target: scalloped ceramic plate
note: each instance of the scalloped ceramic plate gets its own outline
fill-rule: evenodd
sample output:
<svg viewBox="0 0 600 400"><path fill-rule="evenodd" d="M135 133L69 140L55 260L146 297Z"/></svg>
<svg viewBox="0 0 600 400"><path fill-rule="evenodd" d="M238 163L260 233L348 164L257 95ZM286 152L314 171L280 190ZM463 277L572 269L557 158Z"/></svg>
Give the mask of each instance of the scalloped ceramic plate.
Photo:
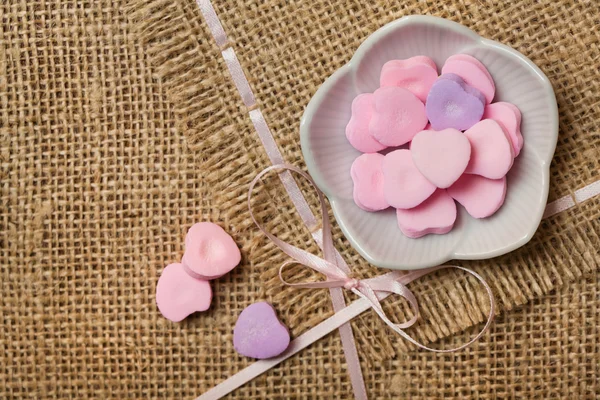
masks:
<svg viewBox="0 0 600 400"><path fill-rule="evenodd" d="M540 69L520 53L504 45L482 38L462 25L441 18L426 16L409 16L389 23L368 37L358 49L350 61L325 81L308 104L301 122L301 144L308 170L319 187L329 198L335 217L346 237L362 256L376 266L395 269L419 269L441 264L451 259L484 259L505 254L527 243L535 232L541 220L547 200L549 184L549 166L556 146L558 134L558 110L552 86ZM508 187L505 203L499 211L490 218L479 220L471 218L459 204L459 214L454 229L446 235L430 235L414 240L403 235L398 227L394 209L376 213L364 212L353 203L350 168L353 161L361 154L350 145L345 136L345 128L350 118L352 100L358 94L373 91L379 87L379 74L384 63L392 59L404 59L418 55L426 55L432 58L440 69L447 57L459 53L466 53L474 56L486 65L496 82L496 95L494 101L506 101L517 105L522 113L522 130L524 146L507 177Z"/></svg>

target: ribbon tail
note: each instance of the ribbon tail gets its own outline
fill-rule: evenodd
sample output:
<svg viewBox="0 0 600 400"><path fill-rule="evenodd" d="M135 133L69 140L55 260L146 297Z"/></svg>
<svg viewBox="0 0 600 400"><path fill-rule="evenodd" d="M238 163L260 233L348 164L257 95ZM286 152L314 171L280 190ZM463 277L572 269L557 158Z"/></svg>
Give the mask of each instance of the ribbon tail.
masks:
<svg viewBox="0 0 600 400"><path fill-rule="evenodd" d="M495 302L492 289L482 276L470 269L458 266L445 265L426 269L418 271L413 271L407 274L403 274L396 271L363 281L361 287L352 291L371 303L371 307L387 325L402 337L419 348L438 353L447 353L459 351L469 346L483 336L490 326L495 316ZM409 283L425 275L439 270L453 268L462 270L472 275L483 285L487 292L490 303L490 309L487 320L484 326L478 334L467 342L462 345L455 348L447 349L435 349L422 344L414 339L403 330L414 324L418 318L419 312L418 304L412 292L403 285ZM415 314L412 319L402 324L398 324L391 321L381 306L380 301L391 294L397 294L405 298L411 305ZM390 282L397 284L398 286L394 286Z"/></svg>

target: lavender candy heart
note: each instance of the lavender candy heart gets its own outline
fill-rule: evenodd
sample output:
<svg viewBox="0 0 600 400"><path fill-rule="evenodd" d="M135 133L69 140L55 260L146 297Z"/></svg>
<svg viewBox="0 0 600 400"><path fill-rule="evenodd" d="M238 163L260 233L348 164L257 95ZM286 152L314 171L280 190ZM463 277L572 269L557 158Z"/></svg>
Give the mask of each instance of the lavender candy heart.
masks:
<svg viewBox="0 0 600 400"><path fill-rule="evenodd" d="M485 97L479 90L468 85L462 78L455 74L444 74L438 78L431 88L426 101L426 113L431 125L434 130L443 130L448 128L452 128L463 131L468 129L481 120L485 107Z"/></svg>
<svg viewBox="0 0 600 400"><path fill-rule="evenodd" d="M249 306L242 311L239 316L235 326L233 339L234 347L239 354L249 357L259 359L265 359L274 357L279 355L286 350L290 342L290 336L287 327L278 320L275 310L268 302L259 302Z"/></svg>

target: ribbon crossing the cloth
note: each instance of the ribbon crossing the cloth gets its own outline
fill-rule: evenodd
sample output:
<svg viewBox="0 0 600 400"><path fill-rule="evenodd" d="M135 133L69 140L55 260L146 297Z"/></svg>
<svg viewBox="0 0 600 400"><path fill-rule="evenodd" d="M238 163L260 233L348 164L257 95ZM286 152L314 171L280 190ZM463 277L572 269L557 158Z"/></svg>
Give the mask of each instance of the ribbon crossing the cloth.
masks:
<svg viewBox="0 0 600 400"><path fill-rule="evenodd" d="M493 319L495 310L495 303L492 290L483 277L470 269L458 266L445 265L421 270L415 272L419 277L441 269L454 268L462 270L472 275L481 282L488 294L490 302L490 309L487 321L483 328L476 336L466 343L458 347L450 349L437 349L426 346L418 342L404 331L416 323L419 315L419 306L414 294L401 282L405 276L405 272L395 271L372 278L359 280L353 278L340 268L337 263L328 215L323 193L318 189L310 176L295 166L284 164L269 166L259 173L250 184L248 195L248 206L252 219L261 231L277 246L292 259L281 265L279 272L280 279L286 285L298 288L326 288L341 287L349 290L368 302L370 306L388 326L402 337L420 348L435 352L443 353L454 352L465 348L480 338L488 329ZM322 238L323 258L292 245L278 238L272 234L256 219L251 206L252 193L255 186L263 176L273 170L285 170L292 171L300 175L308 181L317 193L320 205L322 218ZM414 314L411 319L403 323L392 322L381 305L381 301L390 294L395 294L404 298L409 302ZM324 275L328 280L316 282L290 283L283 276L284 269L291 264L300 264L312 269Z"/></svg>

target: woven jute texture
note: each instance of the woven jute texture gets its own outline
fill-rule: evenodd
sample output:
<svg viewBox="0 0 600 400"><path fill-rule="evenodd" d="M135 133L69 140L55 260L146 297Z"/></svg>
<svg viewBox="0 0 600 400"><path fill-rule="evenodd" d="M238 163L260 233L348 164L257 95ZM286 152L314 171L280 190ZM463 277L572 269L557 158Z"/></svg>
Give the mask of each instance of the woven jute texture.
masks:
<svg viewBox="0 0 600 400"><path fill-rule="evenodd" d="M287 258L254 227L245 205L248 182L270 163L194 0L10 0L0 3L0 316L1 398L187 398L196 396L252 363L234 352L231 332L239 311L255 301L270 300L295 337L333 313L327 291L283 288L275 270ZM384 24L408 14L431 14L457 21L486 37L508 44L532 59L551 78L560 108L560 138L551 171L551 201L600 179L600 32L600 5L595 1L423 1L415 2L355 1L247 1L215 1L215 8L286 161L304 168L298 137L299 119L308 101L325 78L349 60L361 41ZM459 263L480 272L491 285L500 306L497 322L481 341L463 353L440 356L415 350L393 335L370 310L352 322L365 379L371 398L413 397L532 398L541 397L594 398L599 389L599 297L600 198L594 198L544 221L530 243L509 255L486 261ZM216 221L231 233L243 252L242 265L213 283L214 299L210 310L175 325L161 317L155 305L155 285L164 265L181 260L186 229L200 220ZM442 272L410 284L422 307L422 319L409 333L421 341L445 348L466 340L480 327L489 306L480 285L460 273ZM230 398L352 398L339 336L335 332L232 394ZM265 178L253 206L268 228L288 242L319 253L276 177ZM334 222L335 245L359 278L383 272L369 265L351 248ZM411 315L404 301L389 301L384 307L400 321ZM291 269L295 278L317 278L298 268ZM316 205L314 195L306 191L310 204Z"/></svg>

